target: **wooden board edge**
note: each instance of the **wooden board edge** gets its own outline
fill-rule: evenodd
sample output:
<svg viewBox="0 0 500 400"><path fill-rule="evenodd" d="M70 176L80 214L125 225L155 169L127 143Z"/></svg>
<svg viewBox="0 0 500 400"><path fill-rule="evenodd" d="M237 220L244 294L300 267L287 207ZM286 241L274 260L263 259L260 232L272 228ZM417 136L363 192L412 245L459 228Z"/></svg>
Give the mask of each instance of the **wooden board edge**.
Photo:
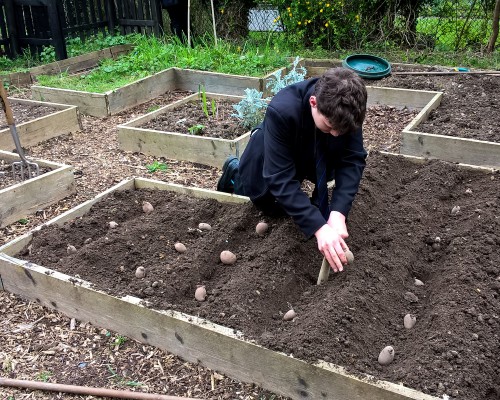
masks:
<svg viewBox="0 0 500 400"><path fill-rule="evenodd" d="M491 167L471 164L456 162L452 162L443 160L441 161L449 162L458 166L465 169L481 171L485 173L496 173L500 171L500 167ZM429 162L430 158L422 156L408 154L385 152L387 151L380 151L380 153L385 155L397 157L401 157L409 160L417 164L423 164Z"/></svg>
<svg viewBox="0 0 500 400"><path fill-rule="evenodd" d="M142 189L147 188L151 189L166 190L184 194L197 198L210 198L221 202L241 204L246 203L251 200L248 197L206 189L194 187L190 187L178 184L164 182L146 178L137 177L134 179L135 189Z"/></svg>
<svg viewBox="0 0 500 400"><path fill-rule="evenodd" d="M403 130L406 131L411 131L421 124L427 120L431 112L437 108L438 108L442 101L443 93L438 91L429 102L413 119Z"/></svg>
<svg viewBox="0 0 500 400"><path fill-rule="evenodd" d="M0 253L0 276L4 290L33 300L47 307L79 320L87 321L97 326L115 331L125 336L174 354L190 362L196 362L238 380L257 384L276 393L296 399L328 398L334 400L355 399L388 400L437 400L437 398L400 385L367 377L363 379L346 373L343 368L324 363L314 365L262 347L238 337L228 329L197 317L170 311L159 311L141 306L139 301L125 297L120 299L93 289L89 283Z"/></svg>

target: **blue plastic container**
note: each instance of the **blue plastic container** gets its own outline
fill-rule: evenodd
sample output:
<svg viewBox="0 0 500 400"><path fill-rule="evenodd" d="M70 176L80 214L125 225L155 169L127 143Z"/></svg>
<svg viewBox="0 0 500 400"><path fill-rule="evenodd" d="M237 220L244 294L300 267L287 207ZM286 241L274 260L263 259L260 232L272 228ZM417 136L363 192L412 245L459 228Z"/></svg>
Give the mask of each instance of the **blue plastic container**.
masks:
<svg viewBox="0 0 500 400"><path fill-rule="evenodd" d="M391 74L391 64L386 60L379 57L367 54L355 54L347 57L342 62L343 66L352 70L363 78L370 79L380 79Z"/></svg>

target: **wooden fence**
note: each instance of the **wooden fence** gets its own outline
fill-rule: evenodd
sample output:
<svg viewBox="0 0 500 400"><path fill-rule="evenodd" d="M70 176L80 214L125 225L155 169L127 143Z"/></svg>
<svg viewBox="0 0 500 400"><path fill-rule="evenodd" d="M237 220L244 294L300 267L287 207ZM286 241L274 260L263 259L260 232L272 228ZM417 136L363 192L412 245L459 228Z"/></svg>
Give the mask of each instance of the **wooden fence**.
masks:
<svg viewBox="0 0 500 400"><path fill-rule="evenodd" d="M83 41L87 37L101 32L104 34L113 33L118 30L123 34L137 32L159 35L163 31L160 0L0 0L0 52L12 57L22 53L24 49L29 49L33 54L41 51L43 46L54 46L57 60L67 58L65 38L79 36Z"/></svg>

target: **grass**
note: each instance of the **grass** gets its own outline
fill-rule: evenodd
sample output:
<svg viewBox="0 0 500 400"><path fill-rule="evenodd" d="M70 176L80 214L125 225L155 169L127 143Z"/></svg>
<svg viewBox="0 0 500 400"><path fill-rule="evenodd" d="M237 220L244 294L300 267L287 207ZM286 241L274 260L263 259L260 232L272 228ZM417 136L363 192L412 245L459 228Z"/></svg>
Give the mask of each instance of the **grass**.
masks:
<svg viewBox="0 0 500 400"><path fill-rule="evenodd" d="M66 39L68 57L72 57L113 46L133 42L136 35L113 35L103 36L101 32L98 35L88 38L83 42L79 37ZM31 68L40 65L49 63L56 61L54 48L51 46L44 46L43 51L39 54L33 54L27 49L24 50L23 54L12 60L5 56L0 56L0 74L8 74L18 72L26 72Z"/></svg>
<svg viewBox="0 0 500 400"><path fill-rule="evenodd" d="M38 76L38 84L45 86L101 93L118 88L126 84L153 74L170 67L174 67L248 76L262 76L286 65L289 53L277 51L271 46L261 47L249 42L241 46L227 41L219 41L217 47L201 38L191 47L186 46L176 38L157 38L153 36L138 36L134 50L130 53L116 60L107 59L102 61L100 66L87 74L71 76L64 74L53 76Z"/></svg>

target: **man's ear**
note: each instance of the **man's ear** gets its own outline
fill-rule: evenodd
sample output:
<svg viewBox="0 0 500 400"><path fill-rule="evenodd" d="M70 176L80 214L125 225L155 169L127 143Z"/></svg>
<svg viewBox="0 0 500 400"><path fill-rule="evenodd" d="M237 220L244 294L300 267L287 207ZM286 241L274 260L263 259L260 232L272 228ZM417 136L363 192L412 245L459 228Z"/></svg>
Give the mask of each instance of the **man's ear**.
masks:
<svg viewBox="0 0 500 400"><path fill-rule="evenodd" d="M310 105L315 108L316 106L317 108L317 103L316 96L310 96L309 101Z"/></svg>

